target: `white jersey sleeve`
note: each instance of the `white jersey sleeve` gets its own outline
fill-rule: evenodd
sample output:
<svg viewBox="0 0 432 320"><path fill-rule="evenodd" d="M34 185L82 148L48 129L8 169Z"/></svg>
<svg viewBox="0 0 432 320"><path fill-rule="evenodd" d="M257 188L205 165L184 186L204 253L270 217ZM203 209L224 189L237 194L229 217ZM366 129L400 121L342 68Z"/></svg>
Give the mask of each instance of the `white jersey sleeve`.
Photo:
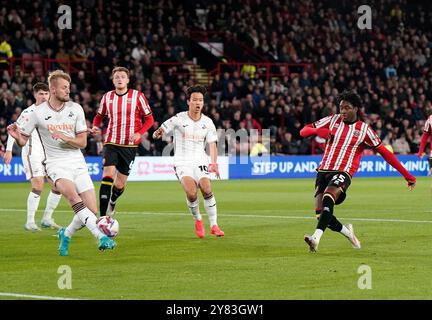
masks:
<svg viewBox="0 0 432 320"><path fill-rule="evenodd" d="M79 105L77 105L77 116L75 130L75 134L84 133L82 132L87 132L87 126L85 117L84 112L81 106Z"/></svg>
<svg viewBox="0 0 432 320"><path fill-rule="evenodd" d="M178 115L176 115L165 121L162 125L163 131L164 129L165 134L168 134L172 132L179 124L179 119Z"/></svg>
<svg viewBox="0 0 432 320"><path fill-rule="evenodd" d="M7 151L11 151L13 150L13 146L15 142L15 139L10 135L8 135L6 150Z"/></svg>
<svg viewBox="0 0 432 320"><path fill-rule="evenodd" d="M209 143L217 142L218 138L215 125L214 124L212 121L209 121L209 127L208 131L206 135L206 142Z"/></svg>
<svg viewBox="0 0 432 320"><path fill-rule="evenodd" d="M31 111L30 113L29 109L31 108L28 108L23 111L17 120L17 124L22 134L28 137L30 137L32 132L36 128L37 124L37 117L35 113L36 112Z"/></svg>

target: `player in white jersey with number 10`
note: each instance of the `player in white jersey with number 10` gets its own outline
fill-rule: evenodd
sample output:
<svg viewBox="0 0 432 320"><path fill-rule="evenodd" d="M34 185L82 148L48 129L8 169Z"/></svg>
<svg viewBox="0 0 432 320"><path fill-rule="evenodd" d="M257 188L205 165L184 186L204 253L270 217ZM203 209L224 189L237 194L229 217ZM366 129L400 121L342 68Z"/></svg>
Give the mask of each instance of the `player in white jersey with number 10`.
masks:
<svg viewBox="0 0 432 320"><path fill-rule="evenodd" d="M29 231L40 231L39 227L35 224L35 214L39 205L41 193L43 192L45 172L42 163L44 159L44 151L37 131L33 131L26 145L22 148L22 152L21 156L26 175L26 179L30 181L32 190L29 194L27 201L27 221L23 229ZM53 221L52 214L55 209L58 205L61 199L61 195L53 186L47 199L46 208L41 223L42 228L53 228L57 229L61 228ZM47 84L39 82L33 86L33 93L36 100L36 103L25 109L17 120L18 126L24 117L25 120L29 114L34 112L39 105L48 100L49 96L49 89ZM12 151L15 141L9 134L4 160L5 164L10 164L12 157Z"/></svg>
<svg viewBox="0 0 432 320"><path fill-rule="evenodd" d="M186 194L188 207L195 220L195 230L198 237L203 238L205 233L199 208L199 203L197 195L197 187L199 187L204 199L204 206L210 222L211 228L211 233L219 237L224 236L224 232L217 226L217 211L215 198L211 190L210 173L214 172L219 179L220 177L217 161L217 136L216 129L211 119L202 113L202 109L204 105L204 99L207 91L205 87L197 85L188 88L186 92L189 109L187 112L181 112L167 120L153 133L153 138L158 139L164 134L173 134L175 147L174 154L174 165L176 174ZM206 143L209 145L211 162L210 165L205 150Z"/></svg>
<svg viewBox="0 0 432 320"><path fill-rule="evenodd" d="M99 250L113 249L116 243L100 231L96 224L96 215L97 209L96 196L93 183L90 177L84 157L80 149L85 147L87 143L87 128L83 109L80 105L71 101L69 97L71 80L69 75L60 70L51 72L48 78L50 94L49 100L43 103L33 112L23 117L19 126L15 123L8 127L8 132L16 141L18 145L24 146L34 130L37 130L41 140L45 155L44 164L47 172L47 176L70 204L75 214L74 218L67 228L61 228L58 233L60 241L59 251L62 256L67 255L72 235L85 225L99 241Z"/></svg>

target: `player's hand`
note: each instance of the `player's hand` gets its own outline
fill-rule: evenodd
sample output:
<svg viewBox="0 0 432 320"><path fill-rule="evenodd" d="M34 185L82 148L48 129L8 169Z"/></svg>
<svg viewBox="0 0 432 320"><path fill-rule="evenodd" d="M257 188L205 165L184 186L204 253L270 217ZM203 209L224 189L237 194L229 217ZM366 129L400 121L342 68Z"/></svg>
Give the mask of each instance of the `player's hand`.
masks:
<svg viewBox="0 0 432 320"><path fill-rule="evenodd" d="M330 135L331 131L327 128L318 128L316 131L318 136L322 138L327 140L327 139Z"/></svg>
<svg viewBox="0 0 432 320"><path fill-rule="evenodd" d="M163 128L161 127L159 128L155 131L154 132L152 136L154 140L155 138L156 140L161 138L164 132Z"/></svg>
<svg viewBox="0 0 432 320"><path fill-rule="evenodd" d="M215 173L218 180L219 178L220 180L220 175L219 170L217 162L216 164L209 164L209 172L211 173Z"/></svg>
<svg viewBox="0 0 432 320"><path fill-rule="evenodd" d="M4 163L7 165L9 165L11 163L12 157L12 152L10 151L6 151L3 156Z"/></svg>
<svg viewBox="0 0 432 320"><path fill-rule="evenodd" d="M91 135L95 136L101 133L101 131L99 127L95 126L94 126L90 129L88 129L88 131Z"/></svg>
<svg viewBox="0 0 432 320"><path fill-rule="evenodd" d="M7 127L7 131L14 139L19 140L20 140L21 136L21 133L16 123L13 123Z"/></svg>
<svg viewBox="0 0 432 320"><path fill-rule="evenodd" d="M407 182L408 189L411 191L415 188L416 182L416 178L414 176L410 176L412 177L405 178Z"/></svg>
<svg viewBox="0 0 432 320"><path fill-rule="evenodd" d="M134 135L129 137L129 142L133 142L134 144L138 144L140 143L142 139L142 135L141 134L137 132L138 133L134 133Z"/></svg>
<svg viewBox="0 0 432 320"><path fill-rule="evenodd" d="M52 138L56 140L62 140L63 142L67 142L70 137L66 136L63 132L59 131L54 131L52 134Z"/></svg>
<svg viewBox="0 0 432 320"><path fill-rule="evenodd" d="M425 155L425 153L423 152L419 153L421 152L417 153L417 155L421 160Z"/></svg>

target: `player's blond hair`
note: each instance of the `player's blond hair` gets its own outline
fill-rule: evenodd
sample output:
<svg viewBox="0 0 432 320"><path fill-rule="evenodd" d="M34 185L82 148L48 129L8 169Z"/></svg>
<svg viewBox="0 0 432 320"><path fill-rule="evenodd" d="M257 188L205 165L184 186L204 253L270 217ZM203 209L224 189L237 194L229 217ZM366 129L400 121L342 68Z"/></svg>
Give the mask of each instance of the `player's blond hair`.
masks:
<svg viewBox="0 0 432 320"><path fill-rule="evenodd" d="M56 70L51 72L50 71L48 78L49 87L51 87L54 81L55 81L60 78L61 78L71 83L71 79L70 75L61 70Z"/></svg>
<svg viewBox="0 0 432 320"><path fill-rule="evenodd" d="M119 66L115 67L112 71L112 75L110 76L114 77L114 74L117 72L124 72L126 73L128 78L130 77L130 72L127 68Z"/></svg>

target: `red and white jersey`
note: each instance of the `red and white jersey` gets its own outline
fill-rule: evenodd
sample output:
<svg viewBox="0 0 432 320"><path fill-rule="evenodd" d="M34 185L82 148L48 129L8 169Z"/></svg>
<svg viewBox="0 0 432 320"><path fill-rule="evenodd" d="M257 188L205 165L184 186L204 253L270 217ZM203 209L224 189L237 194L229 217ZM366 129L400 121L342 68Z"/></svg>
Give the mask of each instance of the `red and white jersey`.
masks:
<svg viewBox="0 0 432 320"><path fill-rule="evenodd" d="M423 129L424 132L430 134L432 133L432 115L430 115L426 121Z"/></svg>
<svg viewBox="0 0 432 320"><path fill-rule="evenodd" d="M129 138L133 136L143 125L142 118L151 114L151 109L146 98L143 93L133 89L129 89L125 94L121 95L116 94L115 89L104 94L101 100L98 112L101 116L108 116L109 120L108 127L105 139L105 143L120 145L134 146L134 142L129 141Z"/></svg>
<svg viewBox="0 0 432 320"><path fill-rule="evenodd" d="M327 143L323 158L318 170L327 170L348 172L352 177L358 169L363 151L366 145L375 148L381 144L381 140L369 125L361 121L350 124L344 123L340 114L336 114L324 118L313 123L314 128L330 128L331 134L327 141Z"/></svg>

